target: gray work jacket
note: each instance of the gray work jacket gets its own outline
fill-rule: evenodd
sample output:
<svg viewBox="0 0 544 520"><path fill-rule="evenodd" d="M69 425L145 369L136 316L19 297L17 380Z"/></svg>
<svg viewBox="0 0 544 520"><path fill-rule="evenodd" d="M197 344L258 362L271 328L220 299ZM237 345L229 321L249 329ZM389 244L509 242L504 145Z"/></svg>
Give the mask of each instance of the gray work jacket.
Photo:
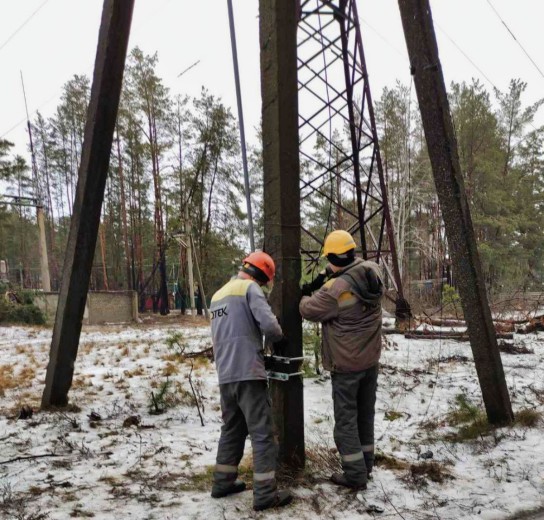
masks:
<svg viewBox="0 0 544 520"><path fill-rule="evenodd" d="M280 340L282 336L282 330L265 297L261 288L254 280L234 278L213 295L210 310L212 319L211 324L213 345L219 384L248 380L265 380L267 376L264 365L263 335L272 342Z"/></svg>

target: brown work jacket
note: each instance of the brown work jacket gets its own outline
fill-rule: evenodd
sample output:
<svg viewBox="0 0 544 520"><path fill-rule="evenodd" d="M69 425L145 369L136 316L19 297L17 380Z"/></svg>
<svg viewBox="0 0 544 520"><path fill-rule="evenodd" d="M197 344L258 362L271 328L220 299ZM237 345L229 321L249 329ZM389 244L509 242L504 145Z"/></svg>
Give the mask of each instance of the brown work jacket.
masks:
<svg viewBox="0 0 544 520"><path fill-rule="evenodd" d="M381 301L384 291L381 270L377 263L356 258L353 263L339 271L317 291L311 296L303 296L299 308L302 317L310 321L322 323L322 359L324 369L334 372L353 372L365 370L377 364L381 353L381 340L382 318ZM365 272L370 269L378 276L379 288L370 285Z"/></svg>

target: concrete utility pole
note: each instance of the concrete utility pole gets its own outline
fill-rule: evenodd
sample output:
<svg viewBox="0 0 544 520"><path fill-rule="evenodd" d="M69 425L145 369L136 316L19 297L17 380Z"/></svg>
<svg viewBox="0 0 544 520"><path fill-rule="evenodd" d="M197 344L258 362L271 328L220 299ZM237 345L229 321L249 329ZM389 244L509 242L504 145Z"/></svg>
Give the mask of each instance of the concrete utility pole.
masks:
<svg viewBox="0 0 544 520"><path fill-rule="evenodd" d="M39 249L41 273L42 289L45 292L50 292L51 290L49 269L47 247L44 217L41 192L38 180L38 172L32 137L32 128L29 117L27 101L22 71L20 72L26 114L27 116L27 127L29 135L29 141L31 153L33 181L36 198L35 204L36 204L37 219L39 231Z"/></svg>
<svg viewBox="0 0 544 520"><path fill-rule="evenodd" d="M429 0L398 0L415 85L435 183L442 211L448 243L452 258L478 376L489 421L494 424L504 424L513 421L513 414L484 283L473 227L457 150L457 146L438 51Z"/></svg>
<svg viewBox="0 0 544 520"><path fill-rule="evenodd" d="M293 357L302 356L302 321L297 307L301 296L299 286L301 270L300 245L300 207L298 125L297 58L297 2L290 0L260 0L260 30L264 188L264 250L274 258L277 267L275 287L271 294L271 304L290 343L284 356ZM295 376L286 381L271 381L274 421L279 435L280 451L280 463L292 470L304 468L304 433L303 384L300 376Z"/></svg>
<svg viewBox="0 0 544 520"><path fill-rule="evenodd" d="M38 242L40 261L42 288L44 292L51 292L48 258L43 207L41 203L37 198L32 197L5 195L3 196L13 199L12 205L26 207L35 207L36 211L38 227ZM20 271L21 288L24 288L23 280L22 267Z"/></svg>
<svg viewBox="0 0 544 520"><path fill-rule="evenodd" d="M205 316L207 320L210 320L210 316L209 311L206 300L206 296L204 290L204 286L202 280L198 259L196 254L196 250L194 242L192 235L189 234L188 241L191 245L191 248L195 256L195 262L198 282L198 286L200 295L201 303L204 310Z"/></svg>
<svg viewBox="0 0 544 520"><path fill-rule="evenodd" d="M187 251L188 279L191 313L191 315L194 319L196 315L196 309L194 289L194 280L192 243L191 236L192 232L191 223L189 219L188 212L188 203L185 206L185 224L186 234L185 239Z"/></svg>
<svg viewBox="0 0 544 520"><path fill-rule="evenodd" d="M68 402L68 394L72 381L94 254L96 246L101 211L119 102L133 9L134 0L104 0L90 101L87 116L82 154L70 231L65 255L63 275L47 370L45 389L42 398L42 407L65 406Z"/></svg>

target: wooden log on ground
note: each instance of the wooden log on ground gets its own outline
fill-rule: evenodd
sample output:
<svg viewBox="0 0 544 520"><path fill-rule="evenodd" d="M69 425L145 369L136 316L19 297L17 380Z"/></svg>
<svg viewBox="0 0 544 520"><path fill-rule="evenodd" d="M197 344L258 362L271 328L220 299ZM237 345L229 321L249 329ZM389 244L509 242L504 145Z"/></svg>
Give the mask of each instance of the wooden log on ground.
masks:
<svg viewBox="0 0 544 520"><path fill-rule="evenodd" d="M450 339L460 341L469 341L469 336L465 331L464 333L446 332L447 333L436 332L421 334L422 331L412 331L409 333L404 334L404 337L408 339L421 339L425 340L444 339ZM505 334L496 334L497 339L506 339L510 340L514 338L512 333L507 333Z"/></svg>

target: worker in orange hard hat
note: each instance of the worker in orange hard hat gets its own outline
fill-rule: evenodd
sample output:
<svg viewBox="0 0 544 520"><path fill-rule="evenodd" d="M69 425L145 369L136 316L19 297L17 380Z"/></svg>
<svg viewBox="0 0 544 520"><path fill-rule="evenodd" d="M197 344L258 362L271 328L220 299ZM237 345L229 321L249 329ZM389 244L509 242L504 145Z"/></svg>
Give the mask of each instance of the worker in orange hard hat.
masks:
<svg viewBox="0 0 544 520"><path fill-rule="evenodd" d="M299 307L302 317L311 321L322 323L322 356L324 368L331 373L335 421L334 438L341 458L343 473L334 473L331 478L334 483L354 489L365 489L373 468L374 456L374 421L378 366L381 350L381 326L382 320L381 301L384 291L380 267L374 262L366 261L355 256L356 243L349 232L337 229L326 236L322 253L328 260L327 268L312 282L302 287L303 295Z"/></svg>
<svg viewBox="0 0 544 520"><path fill-rule="evenodd" d="M275 272L275 264L272 258L267 253L258 251L252 253L243 260L243 265L241 271L253 278L262 285L269 285L273 283Z"/></svg>
<svg viewBox="0 0 544 520"><path fill-rule="evenodd" d="M271 286L275 273L275 263L267 253L257 251L252 253L245 258L237 277L231 280L213 295L210 308L212 319L211 325L214 353L219 382L223 423L217 454L211 497L219 498L246 490L245 482L237 479L239 463L243 455L247 434L251 436L253 455L253 506L256 511L288 505L293 500L289 491L278 491L276 483L277 447L274 441L270 401L268 397L267 376L264 362L263 335L272 342L284 341L282 330L267 301L263 291L263 286Z"/></svg>

